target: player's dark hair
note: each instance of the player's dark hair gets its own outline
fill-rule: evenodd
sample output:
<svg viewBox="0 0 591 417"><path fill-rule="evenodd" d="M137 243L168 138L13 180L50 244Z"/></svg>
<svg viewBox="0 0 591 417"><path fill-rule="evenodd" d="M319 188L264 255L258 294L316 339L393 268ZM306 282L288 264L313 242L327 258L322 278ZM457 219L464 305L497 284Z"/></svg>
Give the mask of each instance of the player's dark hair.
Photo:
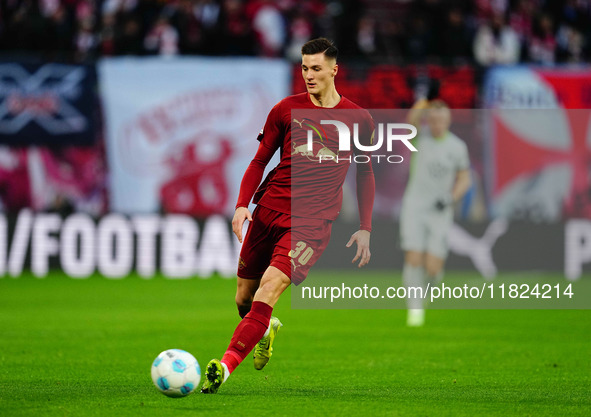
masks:
<svg viewBox="0 0 591 417"><path fill-rule="evenodd" d="M338 55L338 50L332 41L326 38L317 38L309 41L305 43L302 47L301 51L302 55L312 55L320 53L324 53L327 58L331 58L336 60Z"/></svg>

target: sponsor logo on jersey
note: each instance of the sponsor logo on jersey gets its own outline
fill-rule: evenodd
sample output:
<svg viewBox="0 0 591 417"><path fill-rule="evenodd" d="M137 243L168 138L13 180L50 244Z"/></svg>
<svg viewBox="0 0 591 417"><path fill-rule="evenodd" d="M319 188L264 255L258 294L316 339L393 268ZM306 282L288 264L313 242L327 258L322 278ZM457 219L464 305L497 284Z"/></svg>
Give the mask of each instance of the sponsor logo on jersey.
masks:
<svg viewBox="0 0 591 417"><path fill-rule="evenodd" d="M331 150L322 143L318 141L313 141L312 145L312 149L310 151L308 144L303 144L298 146L296 143L292 143L293 149L291 155L300 155L312 161L319 161L323 159L327 160L331 160L337 163L337 154Z"/></svg>

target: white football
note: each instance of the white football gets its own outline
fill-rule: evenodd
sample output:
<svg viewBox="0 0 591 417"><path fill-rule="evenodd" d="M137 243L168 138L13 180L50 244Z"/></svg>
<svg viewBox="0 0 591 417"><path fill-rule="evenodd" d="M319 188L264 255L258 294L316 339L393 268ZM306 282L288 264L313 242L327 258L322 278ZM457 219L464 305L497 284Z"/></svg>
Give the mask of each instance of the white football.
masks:
<svg viewBox="0 0 591 417"><path fill-rule="evenodd" d="M160 353L154 361L151 368L151 376L154 384L160 392L170 397L183 397L188 395L198 387L201 377L200 365L193 355L186 351L178 349L170 349Z"/></svg>

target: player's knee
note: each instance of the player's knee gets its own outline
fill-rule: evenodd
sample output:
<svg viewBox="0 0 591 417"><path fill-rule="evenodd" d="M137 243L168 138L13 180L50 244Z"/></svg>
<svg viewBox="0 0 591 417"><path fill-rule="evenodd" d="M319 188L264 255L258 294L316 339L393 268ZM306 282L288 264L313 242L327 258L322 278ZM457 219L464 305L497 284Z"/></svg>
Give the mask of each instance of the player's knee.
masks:
<svg viewBox="0 0 591 417"><path fill-rule="evenodd" d="M261 281L260 286L255 295L255 299L258 301L262 301L270 305L274 305L277 301L279 297L290 284L290 280L285 274L278 270L266 272Z"/></svg>
<svg viewBox="0 0 591 417"><path fill-rule="evenodd" d="M262 283L257 293L257 294L261 295L265 295L267 297L272 297L280 295L284 291L288 284L285 283L282 279L278 278L271 278Z"/></svg>
<svg viewBox="0 0 591 417"><path fill-rule="evenodd" d="M423 257L421 253L419 252L410 251L405 253L405 263L410 266L415 267L421 267L423 262Z"/></svg>
<svg viewBox="0 0 591 417"><path fill-rule="evenodd" d="M249 312L252 305L254 293L258 287L258 280L249 280L238 278L235 300L240 316L243 317Z"/></svg>
<svg viewBox="0 0 591 417"><path fill-rule="evenodd" d="M433 277L434 277L440 274L442 268L435 266L430 265L432 266L427 266L426 271L427 275Z"/></svg>
<svg viewBox="0 0 591 417"><path fill-rule="evenodd" d="M432 260L427 261L425 270L428 276L435 277L442 273L443 267L443 261L430 259Z"/></svg>

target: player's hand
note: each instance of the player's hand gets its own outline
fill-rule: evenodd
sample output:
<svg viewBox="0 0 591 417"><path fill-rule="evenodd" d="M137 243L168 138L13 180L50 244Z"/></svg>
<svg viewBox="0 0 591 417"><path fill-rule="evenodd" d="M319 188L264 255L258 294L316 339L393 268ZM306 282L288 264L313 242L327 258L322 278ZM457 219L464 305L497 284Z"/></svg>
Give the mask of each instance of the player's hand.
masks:
<svg viewBox="0 0 591 417"><path fill-rule="evenodd" d="M252 222L252 216L248 208L244 207L238 207L235 212L232 222L232 229L234 233L238 239L241 244L243 240L242 237L242 232L244 221L248 220Z"/></svg>
<svg viewBox="0 0 591 417"><path fill-rule="evenodd" d="M434 207L437 211L441 212L445 210L447 207L452 205L454 203L450 200L449 200L441 198L436 201Z"/></svg>
<svg viewBox="0 0 591 417"><path fill-rule="evenodd" d="M346 247L351 247L356 241L357 245L357 250L356 255L352 261L353 264L358 260L360 260L358 267L360 268L368 264L370 259L371 255L369 248L370 242L370 232L365 230L359 230L351 236L349 241L346 245Z"/></svg>
<svg viewBox="0 0 591 417"><path fill-rule="evenodd" d="M443 200L437 200L435 204L435 209L440 212L444 210L447 206L446 202Z"/></svg>

